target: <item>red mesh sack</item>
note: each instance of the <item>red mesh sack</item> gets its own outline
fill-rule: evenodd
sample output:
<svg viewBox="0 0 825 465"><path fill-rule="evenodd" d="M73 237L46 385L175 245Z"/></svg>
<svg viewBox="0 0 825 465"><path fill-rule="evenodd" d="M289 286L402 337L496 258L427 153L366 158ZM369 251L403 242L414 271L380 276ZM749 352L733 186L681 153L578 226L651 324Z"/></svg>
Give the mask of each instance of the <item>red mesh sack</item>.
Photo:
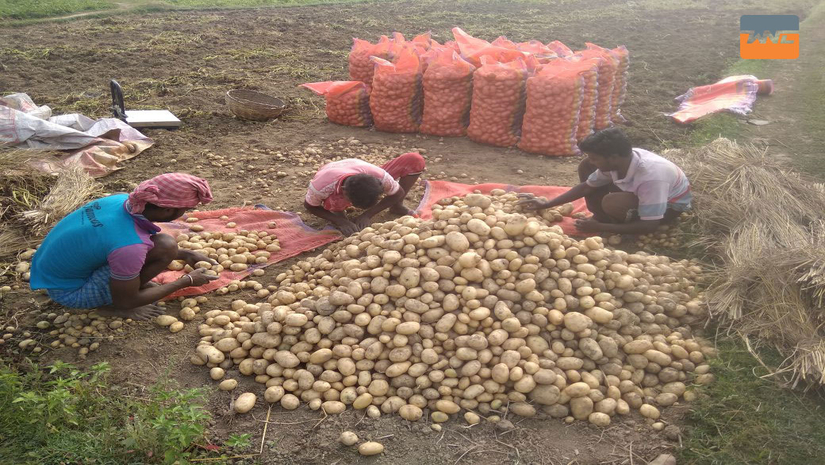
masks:
<svg viewBox="0 0 825 465"><path fill-rule="evenodd" d="M517 44L508 39L504 36L500 36L494 40L491 45L495 46L509 49L513 50L517 50Z"/></svg>
<svg viewBox="0 0 825 465"><path fill-rule="evenodd" d="M618 62L610 51L600 47L598 48L589 48L575 53L583 59L593 58L597 58L601 59L598 72L598 94L594 129L598 131L611 126L612 102L613 89Z"/></svg>
<svg viewBox="0 0 825 465"><path fill-rule="evenodd" d="M364 127L372 125L372 119L369 106L369 96L365 83L358 81L328 81L304 84L301 86L307 88L320 95L325 96L325 108L327 116L330 122L348 126Z"/></svg>
<svg viewBox="0 0 825 465"><path fill-rule="evenodd" d="M391 54L392 42L387 36L382 36L376 45L361 39L353 38L353 46L348 58L350 79L353 81L360 81L365 83L368 92L371 91L374 70L374 66L370 59L373 56L388 60L392 58Z"/></svg>
<svg viewBox="0 0 825 465"><path fill-rule="evenodd" d="M516 44L518 50L533 55L540 63L544 64L558 57L558 54L538 40L531 40L529 41Z"/></svg>
<svg viewBox="0 0 825 465"><path fill-rule="evenodd" d="M548 43L547 47L554 52L560 57L570 57L574 55L574 53L571 49L561 42L556 40Z"/></svg>
<svg viewBox="0 0 825 465"><path fill-rule="evenodd" d="M557 64L543 67L536 75L527 80L527 99L521 138L518 144L519 148L528 152L554 156L575 155L580 153L576 143L579 110L581 105L584 85L580 64L565 62Z"/></svg>
<svg viewBox="0 0 825 465"><path fill-rule="evenodd" d="M526 81L532 70L524 60L520 59L507 63L492 62L485 56L482 66L476 70L473 76L473 92L469 126L466 133L472 141L505 147L513 146L518 142L524 110Z"/></svg>
<svg viewBox="0 0 825 465"><path fill-rule="evenodd" d="M400 51L395 63L376 57L372 59L375 65L375 71L373 79L373 89L370 95L370 107L372 114L375 128L382 131L405 133L418 131L421 120L422 106L422 76L420 59L411 47L405 47Z"/></svg>
<svg viewBox="0 0 825 465"><path fill-rule="evenodd" d="M466 134L473 93L473 74L475 67L463 59L454 51L450 49L442 49L430 62L423 76L424 106L422 123L419 131L426 134L441 136L462 136Z"/></svg>
<svg viewBox="0 0 825 465"><path fill-rule="evenodd" d="M416 49L420 53L428 51L434 45L439 45L436 41L432 40L430 32L426 32L415 37L410 42Z"/></svg>
<svg viewBox="0 0 825 465"><path fill-rule="evenodd" d="M625 46L620 46L614 49L607 49L591 43L585 43L588 50L596 50L601 53L608 54L612 57L616 65L611 96L610 123L622 123L626 121L621 114L620 108L625 99L626 93L627 77L629 65L629 52Z"/></svg>
<svg viewBox="0 0 825 465"><path fill-rule="evenodd" d="M613 56L619 60L617 68L612 99L611 100L611 121L614 123L622 123L626 121L620 110L625 100L629 73L629 52L625 46L620 46L611 50Z"/></svg>
<svg viewBox="0 0 825 465"><path fill-rule="evenodd" d="M458 53L461 53L460 47L459 47L457 42L453 40L449 41L445 41L444 46L452 49Z"/></svg>
<svg viewBox="0 0 825 465"><path fill-rule="evenodd" d="M595 58L584 59L579 57L574 57L569 59L573 63L578 63L580 67L580 73L583 79L583 93L578 126L576 134L576 140L580 141L592 134L595 126L595 120L598 98L598 71L601 59Z"/></svg>
<svg viewBox="0 0 825 465"><path fill-rule="evenodd" d="M488 62L493 61L504 63L515 61L520 58L525 60L530 55L515 49L515 43L511 49L507 43L513 43L502 37L497 40L499 44L503 44L508 46L495 45L483 40L471 36L459 28L455 27L452 31L462 57L476 67L482 66L482 58L487 56Z"/></svg>

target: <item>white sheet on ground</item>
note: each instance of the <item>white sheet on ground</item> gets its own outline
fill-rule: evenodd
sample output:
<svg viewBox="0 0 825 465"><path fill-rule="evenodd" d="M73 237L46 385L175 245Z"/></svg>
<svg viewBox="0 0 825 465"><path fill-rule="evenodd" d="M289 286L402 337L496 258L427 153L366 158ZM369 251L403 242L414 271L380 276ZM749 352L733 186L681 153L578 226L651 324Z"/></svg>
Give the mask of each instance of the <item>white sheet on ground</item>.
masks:
<svg viewBox="0 0 825 465"><path fill-rule="evenodd" d="M16 93L0 98L0 147L9 146L39 150L73 150L69 154L49 160L41 161L35 163L38 168L45 171L53 172L70 163L80 163L93 177L101 177L119 169L116 163L132 158L151 146L153 141L134 128L116 118L104 118L96 121L80 114L72 114L52 116L50 107L36 105L28 95L23 93Z"/></svg>

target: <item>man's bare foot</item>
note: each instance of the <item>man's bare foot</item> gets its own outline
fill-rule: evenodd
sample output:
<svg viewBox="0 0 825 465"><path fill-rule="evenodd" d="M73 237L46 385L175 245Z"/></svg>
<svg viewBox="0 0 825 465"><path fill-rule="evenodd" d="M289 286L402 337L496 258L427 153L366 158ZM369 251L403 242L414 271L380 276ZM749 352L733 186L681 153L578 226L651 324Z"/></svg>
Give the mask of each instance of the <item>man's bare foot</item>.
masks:
<svg viewBox="0 0 825 465"><path fill-rule="evenodd" d="M413 216L414 212L403 205L399 203L389 208L389 212L394 215L401 216L407 216L405 215Z"/></svg>
<svg viewBox="0 0 825 465"><path fill-rule="evenodd" d="M110 308L100 308L96 310L96 313L105 317L111 317L130 318L134 320L147 320L158 316L166 312L161 307L151 304L127 310L118 310Z"/></svg>

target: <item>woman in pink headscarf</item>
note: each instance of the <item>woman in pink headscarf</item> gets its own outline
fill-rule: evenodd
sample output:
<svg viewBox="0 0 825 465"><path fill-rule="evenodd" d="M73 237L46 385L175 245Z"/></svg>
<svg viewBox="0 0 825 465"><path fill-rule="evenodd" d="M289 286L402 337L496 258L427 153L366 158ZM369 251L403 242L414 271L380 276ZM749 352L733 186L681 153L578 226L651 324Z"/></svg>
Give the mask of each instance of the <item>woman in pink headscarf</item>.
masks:
<svg viewBox="0 0 825 465"><path fill-rule="evenodd" d="M203 269L196 270L173 282L155 286L149 283L175 259L183 260L193 267L199 261L215 262L202 254L178 248L174 237L161 233L155 222L169 222L181 217L186 211L213 200L207 180L181 173L167 173L143 182L130 194L118 194L92 201L64 218L51 230L33 257L30 284L33 289L46 289L53 300L68 308L96 309L99 314L146 320L164 312L152 303L182 288L202 285L216 278L205 274Z"/></svg>

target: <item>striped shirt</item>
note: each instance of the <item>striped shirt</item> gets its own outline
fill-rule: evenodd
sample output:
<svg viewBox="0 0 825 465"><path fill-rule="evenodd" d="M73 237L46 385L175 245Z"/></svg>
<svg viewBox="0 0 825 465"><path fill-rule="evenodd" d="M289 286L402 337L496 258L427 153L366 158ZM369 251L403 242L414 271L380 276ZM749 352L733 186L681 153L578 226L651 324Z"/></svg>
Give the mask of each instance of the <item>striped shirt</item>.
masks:
<svg viewBox="0 0 825 465"><path fill-rule="evenodd" d="M652 152L643 149L633 148L631 164L624 178L618 179L618 172L612 171L605 173L600 170L594 171L585 182L592 187L599 187L614 184L623 191L635 193L639 200L638 214L641 220L658 220L663 218L667 209L672 209L678 211L685 211L690 208L692 199L689 182L683 171L676 165L670 161Z"/></svg>

